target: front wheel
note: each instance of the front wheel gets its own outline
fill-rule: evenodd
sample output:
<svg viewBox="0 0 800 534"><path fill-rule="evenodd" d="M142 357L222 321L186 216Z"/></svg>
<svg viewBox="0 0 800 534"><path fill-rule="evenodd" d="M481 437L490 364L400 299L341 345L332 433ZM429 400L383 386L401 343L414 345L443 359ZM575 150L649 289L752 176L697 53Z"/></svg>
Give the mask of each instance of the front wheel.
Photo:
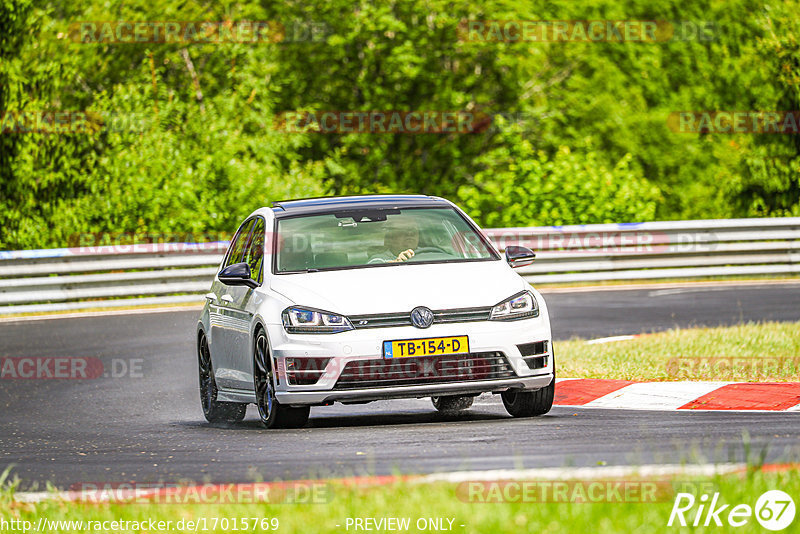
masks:
<svg viewBox="0 0 800 534"><path fill-rule="evenodd" d="M205 333L201 332L198 341L199 382L202 410L207 421L213 423L239 423L245 418L247 404L241 403L222 402L217 400L218 389L215 380L208 342Z"/></svg>
<svg viewBox="0 0 800 534"><path fill-rule="evenodd" d="M549 385L536 391L506 391L501 394L503 403L508 413L514 417L529 417L542 415L549 412L553 404L555 389L555 376Z"/></svg>
<svg viewBox="0 0 800 534"><path fill-rule="evenodd" d="M299 428L304 426L308 421L310 410L308 406L296 408L280 405L275 397L275 392L272 367L266 335L261 329L256 337L254 360L254 383L256 398L256 404L262 424L268 428Z"/></svg>

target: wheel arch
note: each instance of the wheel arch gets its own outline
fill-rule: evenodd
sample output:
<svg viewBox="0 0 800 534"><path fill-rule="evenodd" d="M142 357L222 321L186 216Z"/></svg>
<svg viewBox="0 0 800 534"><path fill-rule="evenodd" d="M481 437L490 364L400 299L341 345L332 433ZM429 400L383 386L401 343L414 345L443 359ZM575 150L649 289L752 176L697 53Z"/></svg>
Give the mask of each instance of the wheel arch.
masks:
<svg viewBox="0 0 800 534"><path fill-rule="evenodd" d="M252 333L250 337L250 354L254 356L249 360L252 366L252 374L255 375L255 359L256 340L260 331L263 332L267 342L267 347L269 358L269 362L273 370L276 384L280 384L280 379L277 373L277 362L272 353L269 332L263 320L257 316L253 324Z"/></svg>

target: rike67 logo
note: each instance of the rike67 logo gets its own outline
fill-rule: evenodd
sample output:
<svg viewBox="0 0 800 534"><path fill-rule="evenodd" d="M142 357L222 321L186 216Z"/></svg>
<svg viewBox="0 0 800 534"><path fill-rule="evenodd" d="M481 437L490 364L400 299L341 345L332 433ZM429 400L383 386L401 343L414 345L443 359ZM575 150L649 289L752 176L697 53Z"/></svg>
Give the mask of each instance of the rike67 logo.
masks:
<svg viewBox="0 0 800 534"><path fill-rule="evenodd" d="M703 494L698 500L691 493L677 493L667 526L705 526L722 526L725 522L732 527L742 527L749 523L754 516L757 521L763 528L773 531L781 531L791 525L795 517L796 510L794 500L786 493L779 490L771 490L762 494L757 500L754 507L747 504L738 504L734 506L720 503L720 494L715 492L709 500L709 494Z"/></svg>

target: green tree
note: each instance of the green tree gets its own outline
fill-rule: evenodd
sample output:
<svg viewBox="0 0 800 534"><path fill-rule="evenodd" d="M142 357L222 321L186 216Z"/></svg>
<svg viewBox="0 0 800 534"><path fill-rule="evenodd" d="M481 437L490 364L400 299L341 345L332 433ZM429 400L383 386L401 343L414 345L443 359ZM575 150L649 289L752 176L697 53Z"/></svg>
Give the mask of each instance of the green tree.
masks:
<svg viewBox="0 0 800 534"><path fill-rule="evenodd" d="M484 225L511 225L641 221L659 219L796 215L800 213L800 136L739 134L675 133L666 124L671 112L731 110L798 111L800 54L797 0L667 0L658 3L642 0L531 1L417 0L381 2L355 0L152 4L144 1L83 3L0 0L0 112L93 111L99 127L96 132L65 135L34 133L0 134L0 249L64 246L79 232L228 232L251 210L278 198L373 192L419 192L459 199ZM286 133L276 130L276 114L295 111L458 111L512 117L467 134ZM287 27L286 41L277 43L78 43L69 32L76 21L276 21ZM457 29L464 20L521 20L672 20L678 33L660 42L468 42Z"/></svg>

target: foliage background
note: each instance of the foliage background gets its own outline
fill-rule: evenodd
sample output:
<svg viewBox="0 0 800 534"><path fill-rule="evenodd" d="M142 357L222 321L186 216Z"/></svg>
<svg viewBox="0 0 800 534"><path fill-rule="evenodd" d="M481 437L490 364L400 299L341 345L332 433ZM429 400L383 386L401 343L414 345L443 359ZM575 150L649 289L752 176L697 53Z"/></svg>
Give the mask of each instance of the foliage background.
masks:
<svg viewBox="0 0 800 534"><path fill-rule="evenodd" d="M679 134L666 127L671 111L754 110L800 110L800 3L796 0L667 0L517 1L433 0L376 1L340 0L151 3L143 0L96 2L0 0L0 112L92 110L127 119L122 128L104 128L93 134L0 134L0 249L67 246L82 232L165 233L231 231L252 209L283 198L371 192L418 192L451 198L487 227L676 219L800 215L800 136ZM475 43L458 41L457 26L462 19L656 20L713 22L713 38L685 38L656 43ZM277 21L290 28L324 27L319 39L253 44L81 44L68 39L68 26L75 21ZM275 115L292 110L466 110L526 117L526 121L501 120L482 133L405 135L286 133L273 128ZM187 53L198 76L195 86L185 58Z"/></svg>

